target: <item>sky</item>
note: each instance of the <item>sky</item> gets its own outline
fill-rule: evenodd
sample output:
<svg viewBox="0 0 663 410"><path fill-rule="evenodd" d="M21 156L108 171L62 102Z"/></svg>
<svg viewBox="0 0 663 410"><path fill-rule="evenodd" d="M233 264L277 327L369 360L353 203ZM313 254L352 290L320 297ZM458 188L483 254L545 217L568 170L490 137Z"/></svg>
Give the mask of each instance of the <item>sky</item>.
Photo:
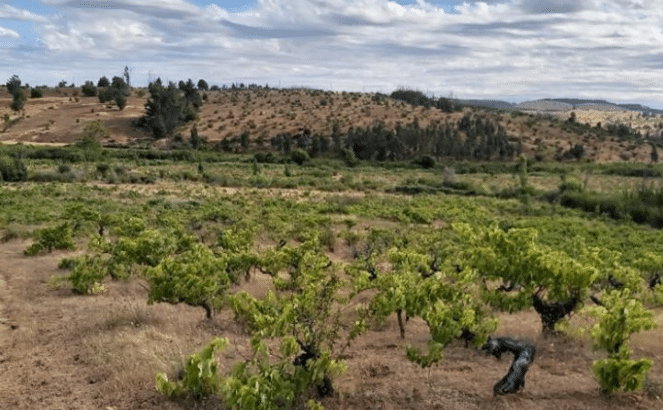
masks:
<svg viewBox="0 0 663 410"><path fill-rule="evenodd" d="M504 100L516 102L542 98L596 98L622 103L640 103L663 110L663 1L653 0L331 0L131 0L104 1L88 0L0 0L0 83L15 74L31 85L55 85L62 80L79 85L89 79L96 83L101 76L121 76L125 66L129 67L132 85L144 86L158 77L165 81L205 79L209 84L251 83L281 87L307 87L338 91L390 92L401 87L420 90L430 95Z"/></svg>

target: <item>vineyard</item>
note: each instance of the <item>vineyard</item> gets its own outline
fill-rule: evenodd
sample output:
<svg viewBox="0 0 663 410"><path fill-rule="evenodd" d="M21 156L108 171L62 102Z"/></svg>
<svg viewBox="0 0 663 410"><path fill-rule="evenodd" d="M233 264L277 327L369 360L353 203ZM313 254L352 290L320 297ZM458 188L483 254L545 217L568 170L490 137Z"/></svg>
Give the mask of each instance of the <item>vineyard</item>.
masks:
<svg viewBox="0 0 663 410"><path fill-rule="evenodd" d="M320 158L297 164L292 156L262 163L249 155L213 154L189 150L160 158L154 151L104 149L81 145L50 152L73 157L74 161L53 160L37 148L3 147L0 159L6 182L0 185L0 371L4 379L0 397L3 408L262 409L456 409L661 408L663 395L663 348L660 343L663 312L663 233L657 227L657 214L635 201L646 193L661 194L656 178L663 170L653 165L644 178L632 169L562 164L532 166L523 156L519 163L380 164ZM604 206L618 195L626 204L613 214ZM582 206L591 193L595 206ZM639 220L641 208L651 213Z"/></svg>

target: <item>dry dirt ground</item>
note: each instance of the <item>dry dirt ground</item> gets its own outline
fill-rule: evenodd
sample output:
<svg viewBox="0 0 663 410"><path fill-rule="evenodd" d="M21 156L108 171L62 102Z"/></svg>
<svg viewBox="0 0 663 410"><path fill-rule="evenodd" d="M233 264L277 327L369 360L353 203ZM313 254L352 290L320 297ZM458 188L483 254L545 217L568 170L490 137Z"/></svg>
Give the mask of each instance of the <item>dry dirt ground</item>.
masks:
<svg viewBox="0 0 663 410"><path fill-rule="evenodd" d="M398 123L405 125L417 120L423 127L432 124L457 123L462 113L447 114L438 110L411 106L402 102L388 99L378 100L372 94L330 92L298 89L209 92L195 123L200 134L213 144L226 138L237 141L241 133L248 132L253 149L269 149L270 139L280 133L296 134L307 128L314 134L330 135L334 123L339 124L341 132L345 132L351 127L366 127L380 120L389 128ZM6 91L0 92L0 114L19 120L8 128L0 122L0 142L18 142L46 144L64 144L74 142L82 136L84 123L99 119L111 132L110 138L101 142L126 144L149 137L144 130L134 127L133 122L145 113L146 90L134 90L128 99L126 108L122 111L112 104L100 104L97 97L82 97L77 89L63 89L58 92L48 90L42 98L28 99L20 116L8 109L12 99ZM579 134L562 130L560 126L534 114L516 116L508 113L483 112L479 114L503 125L511 137L522 140L524 151L531 156L538 154L549 160L579 143L585 147L585 158L600 162L649 162L651 150L648 144L619 141L615 138L599 140L589 133ZM643 118L636 113L593 110L576 110L577 121L595 126L597 122L630 124L643 133L660 135L663 125L660 118ZM192 123L180 129L183 138L189 138ZM562 121L569 117L569 113L565 111L556 114ZM163 147L169 145L161 141L156 146Z"/></svg>
<svg viewBox="0 0 663 410"><path fill-rule="evenodd" d="M69 254L58 252L38 257L25 257L22 252L29 242L14 240L0 246L0 409L202 409L221 408L219 403L212 401L201 403L168 401L154 390L154 375L161 370L174 375L186 356L198 350L215 336L229 337L232 345L218 357L224 370L248 352L245 336L227 313L221 313L212 321L203 320L203 310L181 305L146 305L146 291L139 281L109 284L108 292L98 296L76 296L67 289L57 289L48 279L62 272L57 269L58 260ZM651 357L655 362L651 383L645 392L606 396L600 393L590 371L590 362L597 357L581 339L568 336L541 337L538 317L531 311L515 315L503 315L497 334L530 339L536 343L538 352L527 376L524 392L493 398L492 386L509 369L510 356L500 361L457 343L447 347L443 364L426 371L406 360L395 318L391 318L383 329L377 329L361 337L347 352L348 371L335 380L336 396L323 401L326 409L535 409L662 409L663 379L663 328L636 336L634 345L635 355ZM406 341L423 345L427 339L425 324L413 320L407 324ZM259 277L248 285L254 293L265 288ZM580 318L571 319L571 326L578 325ZM661 325L663 313L659 310L656 314Z"/></svg>

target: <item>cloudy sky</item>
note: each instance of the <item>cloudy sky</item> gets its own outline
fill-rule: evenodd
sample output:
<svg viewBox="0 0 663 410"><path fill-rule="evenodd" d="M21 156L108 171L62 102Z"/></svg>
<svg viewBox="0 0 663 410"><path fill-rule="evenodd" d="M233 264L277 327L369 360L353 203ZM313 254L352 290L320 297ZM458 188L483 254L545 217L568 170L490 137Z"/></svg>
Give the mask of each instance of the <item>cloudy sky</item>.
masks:
<svg viewBox="0 0 663 410"><path fill-rule="evenodd" d="M0 82L16 74L30 85L53 85L62 80L79 84L103 76L121 75L125 66L129 66L133 85L143 85L157 77L172 80L204 78L209 84L254 83L285 87L302 86L336 90L390 92L399 87L415 88L437 96L502 99L516 102L547 97L601 98L616 102L636 102L663 109L663 1L654 0L391 0L127 0L107 1L85 0L0 0Z"/></svg>

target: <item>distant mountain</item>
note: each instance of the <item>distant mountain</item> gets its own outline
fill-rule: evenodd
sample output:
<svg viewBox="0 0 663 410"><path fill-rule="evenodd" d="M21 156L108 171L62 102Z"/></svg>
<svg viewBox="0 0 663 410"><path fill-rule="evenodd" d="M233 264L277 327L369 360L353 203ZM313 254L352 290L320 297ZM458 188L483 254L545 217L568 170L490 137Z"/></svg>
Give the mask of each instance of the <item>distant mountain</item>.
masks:
<svg viewBox="0 0 663 410"><path fill-rule="evenodd" d="M504 109L506 110L515 108L516 104L505 101L497 100L474 100L471 99L467 100L457 100L455 101L463 105L467 105L484 107L496 109Z"/></svg>
<svg viewBox="0 0 663 410"><path fill-rule="evenodd" d="M648 113L654 115L663 115L663 110L655 109L650 108L650 107L639 105L641 104L618 104L618 106L624 108L625 110L632 111L638 111L644 113Z"/></svg>
<svg viewBox="0 0 663 410"><path fill-rule="evenodd" d="M663 110L655 109L639 104L618 104L604 100L594 99L560 98L546 98L538 100L521 102L517 104L499 100L478 99L454 100L461 104L466 105L484 107L493 109L512 110L558 111L566 111L578 108L605 110L634 111L652 115L663 115Z"/></svg>
<svg viewBox="0 0 663 410"><path fill-rule="evenodd" d="M595 105L597 109L604 109L608 107L613 107L620 110L641 112L641 113L650 115L663 114L663 110L654 109L640 104L618 104L603 100L573 99L566 98L564 99L547 99L547 100L563 102L579 108L580 107L588 108Z"/></svg>
<svg viewBox="0 0 663 410"><path fill-rule="evenodd" d="M553 99L551 98L547 98L542 100L550 101L554 101L563 103L568 104L572 106L583 105L616 105L616 104L609 102L605 100L592 100L584 99L562 98L557 98Z"/></svg>
<svg viewBox="0 0 663 410"><path fill-rule="evenodd" d="M542 100L528 101L517 104L515 108L522 110L547 111L567 111L572 109L572 105L565 102L547 99Z"/></svg>

